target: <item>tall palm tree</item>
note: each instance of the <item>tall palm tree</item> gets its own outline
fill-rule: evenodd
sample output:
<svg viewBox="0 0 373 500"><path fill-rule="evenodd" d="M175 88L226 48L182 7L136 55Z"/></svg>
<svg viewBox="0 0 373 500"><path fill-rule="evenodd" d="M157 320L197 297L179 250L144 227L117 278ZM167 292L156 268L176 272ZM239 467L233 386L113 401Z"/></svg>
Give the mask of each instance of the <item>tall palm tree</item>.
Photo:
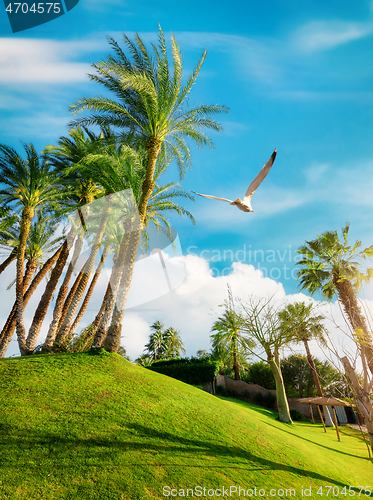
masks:
<svg viewBox="0 0 373 500"><path fill-rule="evenodd" d="M145 147L147 160L145 177L142 186L142 192L138 207L141 222L145 222L148 202L154 188L154 175L159 156L165 154L175 159L182 175L186 166L191 165L191 151L184 139L189 138L196 142L198 146L213 145L211 140L202 130L210 130L221 131L221 126L210 118L211 115L228 111L224 106L204 105L187 110L187 99L201 69L207 53L203 53L201 58L185 85L183 85L182 63L180 50L174 37L171 35L171 47L173 71L170 71L166 44L162 30L159 27L158 46L153 45L154 58L149 52L137 33L133 42L124 33L123 37L124 43L132 57L128 58L115 40L109 39L115 54L103 62L93 65L98 74L90 76L91 80L99 83L115 94L119 101L104 97L82 98L70 108L75 113L88 109L94 112L92 116L75 119L73 125L83 125L115 126L127 140L130 132L134 144L142 143ZM120 344L121 329L125 308L119 305L114 321L110 327L110 336L104 348L115 352ZM130 238L130 261L133 265L126 271L131 277L140 239L140 231L136 231Z"/></svg>
<svg viewBox="0 0 373 500"><path fill-rule="evenodd" d="M298 253L304 256L296 265L301 266L298 272L298 279L302 290L305 289L312 295L319 291L327 300L332 300L336 295L354 332L354 337L371 372L373 375L373 346L371 334L367 325L366 320L358 301L357 294L363 281L368 281L373 274L373 269L367 269L365 274L361 273L359 266L364 259L373 255L373 246L364 250L360 249L362 243L358 241L352 246L348 244L349 223L342 230L342 242L339 238L337 231L326 232L299 248Z"/></svg>
<svg viewBox="0 0 373 500"><path fill-rule="evenodd" d="M181 174L191 162L191 151L184 138L189 138L196 142L198 146L213 145L211 139L203 133L204 129L220 131L222 127L208 117L215 114L228 112L226 107L214 105L203 105L187 110L187 99L201 69L207 55L205 50L185 85L182 84L183 75L182 58L175 37L171 35L171 48L173 72L170 71L166 43L162 29L159 27L158 46L153 45L154 57L149 53L139 35L135 34L135 42L123 34L124 44L131 56L130 60L114 39L109 38L109 42L116 55L108 57L107 61L92 65L99 74L89 75L90 79L102 85L116 96L120 101L101 97L80 99L70 107L72 112L76 113L87 109L95 112L92 116L75 119L72 125L85 125L114 126L128 134L128 130L145 145L147 153L146 177L143 183L142 196L139 206L140 217L144 220L148 201L154 187L153 178L158 157L162 146L176 159Z"/></svg>
<svg viewBox="0 0 373 500"><path fill-rule="evenodd" d="M42 208L46 210L52 203L62 199L65 193L61 188L61 181L43 156L39 156L32 145L24 145L26 156L25 160L12 148L0 144L0 183L4 186L0 191L1 201L3 207L11 206L14 210L21 210L20 225L20 239L17 253L16 274L17 327L17 336L20 350L22 355L29 353L25 339L23 292L24 259L27 239L35 212Z"/></svg>
<svg viewBox="0 0 373 500"><path fill-rule="evenodd" d="M326 330L322 321L325 319L323 315L314 315L314 307L312 303L307 304L304 302L296 302L293 304L288 304L283 310L279 312L279 317L281 321L280 327L289 337L289 342L303 343L306 351L307 359L309 365L312 373L319 398L324 396L313 358L309 346L309 341L316 339L326 346L325 335ZM326 419L327 426L333 426L333 422L329 413L328 407L324 405L324 412Z"/></svg>

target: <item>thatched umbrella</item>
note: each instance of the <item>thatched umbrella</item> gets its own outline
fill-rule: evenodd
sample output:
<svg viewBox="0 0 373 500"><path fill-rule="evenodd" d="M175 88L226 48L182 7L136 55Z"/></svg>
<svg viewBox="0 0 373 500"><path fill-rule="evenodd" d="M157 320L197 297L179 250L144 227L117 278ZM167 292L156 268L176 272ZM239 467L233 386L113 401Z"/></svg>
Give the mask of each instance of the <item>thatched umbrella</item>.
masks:
<svg viewBox="0 0 373 500"><path fill-rule="evenodd" d="M340 442L340 437L335 410L334 407L337 406L350 407L351 405L337 398L331 397L315 397L311 398L303 398L296 401L302 403L307 403L310 405L310 409L313 423L314 422L311 404L316 404L320 415L321 420L323 424L324 430L326 433L326 430L323 419L321 413L319 405L331 406L332 408L333 416L336 430L338 439Z"/></svg>

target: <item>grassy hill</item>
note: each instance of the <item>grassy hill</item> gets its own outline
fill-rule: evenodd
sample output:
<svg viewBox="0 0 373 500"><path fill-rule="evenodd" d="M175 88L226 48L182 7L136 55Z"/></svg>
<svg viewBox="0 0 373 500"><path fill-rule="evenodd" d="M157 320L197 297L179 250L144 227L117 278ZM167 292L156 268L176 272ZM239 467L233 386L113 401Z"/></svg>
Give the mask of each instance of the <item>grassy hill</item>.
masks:
<svg viewBox="0 0 373 500"><path fill-rule="evenodd" d="M35 356L0 360L0 442L0 499L14 500L59 499L135 500L165 498L170 489L163 490L163 485L182 490L191 498L193 489L198 486L207 490L193 490L194 497L214 498L210 489L227 488L220 498L243 498L232 490L227 496L230 485L250 489L264 489L267 497L280 498L271 489L295 488L297 498L302 498L302 489L311 488L313 498L326 498L327 486L335 487L327 497L348 498L343 492L343 486L370 486L373 491L373 464L369 461L365 444L358 432L344 426L341 431L341 439L339 443L333 430L324 433L321 426L304 423L289 425L276 421L276 414L252 405L210 395L196 388L129 363L119 356L103 352L93 355L88 353Z"/></svg>

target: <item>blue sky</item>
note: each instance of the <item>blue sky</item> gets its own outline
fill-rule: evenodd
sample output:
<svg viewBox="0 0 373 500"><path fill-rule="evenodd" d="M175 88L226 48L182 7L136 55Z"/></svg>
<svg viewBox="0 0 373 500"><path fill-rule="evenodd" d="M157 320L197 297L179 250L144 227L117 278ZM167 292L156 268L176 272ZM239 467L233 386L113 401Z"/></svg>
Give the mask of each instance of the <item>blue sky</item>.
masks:
<svg viewBox="0 0 373 500"><path fill-rule="evenodd" d="M215 150L194 150L194 168L187 172L182 184L185 189L230 198L242 197L249 183L277 146L278 155L272 170L255 194L252 202L255 213L245 214L226 204L200 198L185 205L195 216L197 224L194 228L187 220L171 219L178 232L184 255L193 254L208 262L216 277L233 272L230 264L235 261L261 268L264 274L282 283L286 294L296 294L297 282L291 276L296 250L306 239L312 239L326 230L340 229L348 220L351 224L350 240L360 239L367 246L373 243L373 174L373 64L373 2L285 0L260 2L191 1L186 4L168 1L132 3L118 1L80 0L79 4L67 14L47 24L13 35L4 10L0 12L0 141L21 150L21 141L33 143L40 150L68 132L67 124L71 118L67 107L79 97L98 94L102 90L86 77L92 63L104 58L111 51L104 37L110 35L119 41L121 32L137 32L149 43L156 40L157 25L161 25L167 37L173 32L182 50L185 74L192 70L203 50L207 49L209 54L190 98L191 103L223 104L229 107L230 113L220 118L225 132L213 135ZM177 179L177 168L171 168L166 178Z"/></svg>

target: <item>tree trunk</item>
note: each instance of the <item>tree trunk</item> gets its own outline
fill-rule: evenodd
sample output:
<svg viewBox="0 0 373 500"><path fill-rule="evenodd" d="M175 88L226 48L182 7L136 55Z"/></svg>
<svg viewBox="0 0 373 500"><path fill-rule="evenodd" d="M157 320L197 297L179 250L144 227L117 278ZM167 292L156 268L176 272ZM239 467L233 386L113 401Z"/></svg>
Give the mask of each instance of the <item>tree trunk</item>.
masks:
<svg viewBox="0 0 373 500"><path fill-rule="evenodd" d="M0 264L0 274L14 261L17 255L17 251L13 249L9 256Z"/></svg>
<svg viewBox="0 0 373 500"><path fill-rule="evenodd" d="M146 149L148 154L147 159L147 165L146 176L142 186L142 195L140 200L138 209L139 211L141 221L144 223L146 218L146 213L147 207L149 200L154 188L154 184L153 180L156 166L156 164L161 147L162 142L159 138L155 137L149 137L146 144Z"/></svg>
<svg viewBox="0 0 373 500"><path fill-rule="evenodd" d="M62 249L55 266L51 274L51 277L41 298L38 306L35 312L32 324L30 328L27 340L27 347L32 352L35 348L37 339L43 322L53 295L54 290L55 290L68 258L70 248L71 248L75 238L76 231L73 227L70 231L62 247Z"/></svg>
<svg viewBox="0 0 373 500"><path fill-rule="evenodd" d="M307 356L308 363L310 367L315 383L317 390L319 398L324 396L320 383L315 364L314 363L313 358L311 354L307 340L303 340ZM329 411L328 406L324 405L323 408L325 418L325 422L328 427L335 427Z"/></svg>
<svg viewBox="0 0 373 500"><path fill-rule="evenodd" d="M104 347L108 352L117 352L120 345L121 338L122 324L131 284L137 254L138 246L140 241L141 231L139 230L131 232L130 237L129 244L126 256L126 263L122 272L121 278L115 303L114 309L110 326L105 340Z"/></svg>
<svg viewBox="0 0 373 500"><path fill-rule="evenodd" d="M68 291L69 283L77 260L81 252L82 247L83 243L83 233L81 232L76 239L74 251L73 255L62 284L59 290L55 305L53 312L53 319L50 325L46 339L43 348L46 350L50 350L52 346L56 336L61 316L66 295Z"/></svg>
<svg viewBox="0 0 373 500"><path fill-rule="evenodd" d="M235 335L232 341L233 353L233 369L235 376L235 380L240 380L239 369L239 365L237 359L237 340Z"/></svg>
<svg viewBox="0 0 373 500"><path fill-rule="evenodd" d="M291 418L283 380L280 368L275 362L272 354L267 354L267 360L270 366L275 379L276 387L276 394L277 404L279 415L279 420L286 423L293 423Z"/></svg>
<svg viewBox="0 0 373 500"><path fill-rule="evenodd" d="M27 239L31 226L32 220L34 215L34 211L33 207L25 206L22 212L20 233L20 237L17 255L16 272L16 298L17 308L16 315L17 319L16 328L18 344L22 356L28 354L29 352L26 345L25 336L24 315L23 286L23 280L24 258L26 247Z"/></svg>
<svg viewBox="0 0 373 500"><path fill-rule="evenodd" d="M118 288L123 270L126 264L127 254L131 233L128 229L124 234L120 245L118 253L114 256L112 272L110 277L109 288L103 302L105 302L102 317L98 326L93 345L96 347L101 347L106 338L115 301Z"/></svg>
<svg viewBox="0 0 373 500"><path fill-rule="evenodd" d="M66 317L66 315L68 311L72 300L75 295L77 289L82 277L86 263L85 261L82 268L79 272L67 296L63 305L62 311L57 330L56 340L58 343L59 339L59 333L62 325Z"/></svg>
<svg viewBox="0 0 373 500"><path fill-rule="evenodd" d="M69 308L58 335L62 343L69 335L71 327L86 287L88 283L91 272L103 238L107 222L110 215L110 207L111 203L110 200L106 200L106 205L102 213L99 227L88 259L84 268L83 274Z"/></svg>
<svg viewBox="0 0 373 500"><path fill-rule="evenodd" d="M360 347L362 354L365 358L372 376L373 374L373 350L372 337L368 329L365 318L362 312L352 285L349 280L341 277L337 270L333 271L332 279L333 283L336 288L340 302L349 321L351 326L355 333L354 338L355 343Z"/></svg>
<svg viewBox="0 0 373 500"><path fill-rule="evenodd" d="M110 251L109 245L105 245L100 261L93 278L87 292L81 307L78 313L76 318L73 323L69 336L71 338L72 335L76 330L80 322L83 317L86 310L91 297L101 272L105 261Z"/></svg>
<svg viewBox="0 0 373 500"><path fill-rule="evenodd" d="M24 306L25 308L30 298L40 283L52 267L58 258L62 250L61 246L55 253L55 254L46 261L40 270L36 275L32 281L30 286L24 295ZM6 323L1 333L0 338L0 358L4 357L12 337L16 324L16 303L15 303L12 311L8 318Z"/></svg>
<svg viewBox="0 0 373 500"><path fill-rule="evenodd" d="M358 408L363 416L365 421L368 432L370 444L373 453L373 403L370 398L370 394L362 387L354 370L350 363L349 359L346 356L340 359L344 367L346 375L350 382L355 396Z"/></svg>

